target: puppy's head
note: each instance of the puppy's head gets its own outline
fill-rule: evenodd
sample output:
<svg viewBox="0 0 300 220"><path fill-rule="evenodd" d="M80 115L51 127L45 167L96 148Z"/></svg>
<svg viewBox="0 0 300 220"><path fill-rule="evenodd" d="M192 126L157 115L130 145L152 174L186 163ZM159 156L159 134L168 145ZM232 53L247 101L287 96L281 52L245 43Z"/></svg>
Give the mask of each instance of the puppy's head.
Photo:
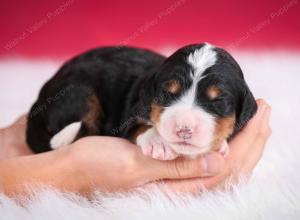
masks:
<svg viewBox="0 0 300 220"><path fill-rule="evenodd" d="M219 148L222 143L240 129L253 115L256 111L256 102L245 81L241 70L236 61L223 49L217 48L205 43L206 44L192 45L180 49L168 58L157 71L150 76L145 82L141 94L141 98L150 110L148 117L151 123L157 130L163 139L168 142L175 152L185 155L200 154L210 150Z"/></svg>

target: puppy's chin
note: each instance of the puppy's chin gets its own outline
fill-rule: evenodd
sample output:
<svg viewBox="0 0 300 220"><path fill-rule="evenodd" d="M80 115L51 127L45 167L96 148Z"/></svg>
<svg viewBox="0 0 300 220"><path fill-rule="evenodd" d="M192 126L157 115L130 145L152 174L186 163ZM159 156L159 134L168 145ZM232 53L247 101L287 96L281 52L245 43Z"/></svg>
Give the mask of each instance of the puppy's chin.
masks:
<svg viewBox="0 0 300 220"><path fill-rule="evenodd" d="M163 129L155 124L155 127L157 132L168 145L176 154L191 157L196 157L196 156L204 154L212 150L212 138L208 136L212 136L212 134L205 137L197 139L193 138L189 140L181 140L171 135L169 135L169 132L166 132L166 129Z"/></svg>
<svg viewBox="0 0 300 220"><path fill-rule="evenodd" d="M208 152L212 149L210 145L206 146L200 146L202 147L196 146L187 142L176 142L174 143L170 143L170 147L171 147L173 151L180 155L192 157L196 157L196 156L204 154Z"/></svg>

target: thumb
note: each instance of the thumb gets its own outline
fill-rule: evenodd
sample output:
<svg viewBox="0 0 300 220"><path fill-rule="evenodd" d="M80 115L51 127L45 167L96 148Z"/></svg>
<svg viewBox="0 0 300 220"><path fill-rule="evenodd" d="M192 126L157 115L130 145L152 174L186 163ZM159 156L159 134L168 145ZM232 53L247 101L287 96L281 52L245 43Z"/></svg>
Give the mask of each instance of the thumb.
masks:
<svg viewBox="0 0 300 220"><path fill-rule="evenodd" d="M193 159L185 158L181 157L174 160L166 161L157 160L151 159L151 163L148 167L150 176L152 180L167 179L182 179L199 177L203 177L212 176L217 174L222 171L225 163L225 159L220 154L215 152L216 153L210 153L206 155Z"/></svg>

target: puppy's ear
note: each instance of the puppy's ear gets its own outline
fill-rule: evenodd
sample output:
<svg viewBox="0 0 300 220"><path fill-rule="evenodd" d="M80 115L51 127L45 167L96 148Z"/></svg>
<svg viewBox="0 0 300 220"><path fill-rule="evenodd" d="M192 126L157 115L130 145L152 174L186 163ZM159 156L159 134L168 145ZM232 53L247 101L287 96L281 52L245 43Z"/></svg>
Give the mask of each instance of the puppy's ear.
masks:
<svg viewBox="0 0 300 220"><path fill-rule="evenodd" d="M236 113L236 124L234 134L238 132L241 128L245 126L245 125L253 116L256 113L257 109L257 105L254 97L250 90L245 82L244 82L242 87L240 91L241 91L238 104L238 109Z"/></svg>
<svg viewBox="0 0 300 220"><path fill-rule="evenodd" d="M152 73L147 76L147 77L143 79L139 85L139 89L136 92L138 91L138 97L136 101L137 105L136 106L136 112L137 110L139 116L144 119L146 120L150 120L150 116L151 106L152 103L155 98L155 96L157 88L156 77L155 73Z"/></svg>
<svg viewBox="0 0 300 220"><path fill-rule="evenodd" d="M129 114L125 117L125 121L120 124L126 124L122 130L121 136L127 138L131 138L139 127L143 124L150 121L151 104L153 99L156 86L154 73L150 73L144 78L140 78L135 85L134 84L132 88L128 95L127 106L124 112L126 112Z"/></svg>
<svg viewBox="0 0 300 220"><path fill-rule="evenodd" d="M142 81L140 91L140 97L141 99L144 103L145 104L151 103L151 100L150 102L148 101L154 98L152 97L154 97L157 85L156 80L156 75L155 73L151 73Z"/></svg>

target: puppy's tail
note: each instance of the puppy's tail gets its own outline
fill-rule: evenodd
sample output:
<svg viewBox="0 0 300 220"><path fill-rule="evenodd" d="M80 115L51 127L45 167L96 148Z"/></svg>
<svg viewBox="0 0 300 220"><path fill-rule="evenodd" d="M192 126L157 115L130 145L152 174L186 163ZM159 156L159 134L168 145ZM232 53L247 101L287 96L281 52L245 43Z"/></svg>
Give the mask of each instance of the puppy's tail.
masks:
<svg viewBox="0 0 300 220"><path fill-rule="evenodd" d="M60 131L51 138L50 143L50 147L53 149L67 145L72 143L76 138L77 137L82 126L82 122L80 121L76 122L74 122L66 126Z"/></svg>

